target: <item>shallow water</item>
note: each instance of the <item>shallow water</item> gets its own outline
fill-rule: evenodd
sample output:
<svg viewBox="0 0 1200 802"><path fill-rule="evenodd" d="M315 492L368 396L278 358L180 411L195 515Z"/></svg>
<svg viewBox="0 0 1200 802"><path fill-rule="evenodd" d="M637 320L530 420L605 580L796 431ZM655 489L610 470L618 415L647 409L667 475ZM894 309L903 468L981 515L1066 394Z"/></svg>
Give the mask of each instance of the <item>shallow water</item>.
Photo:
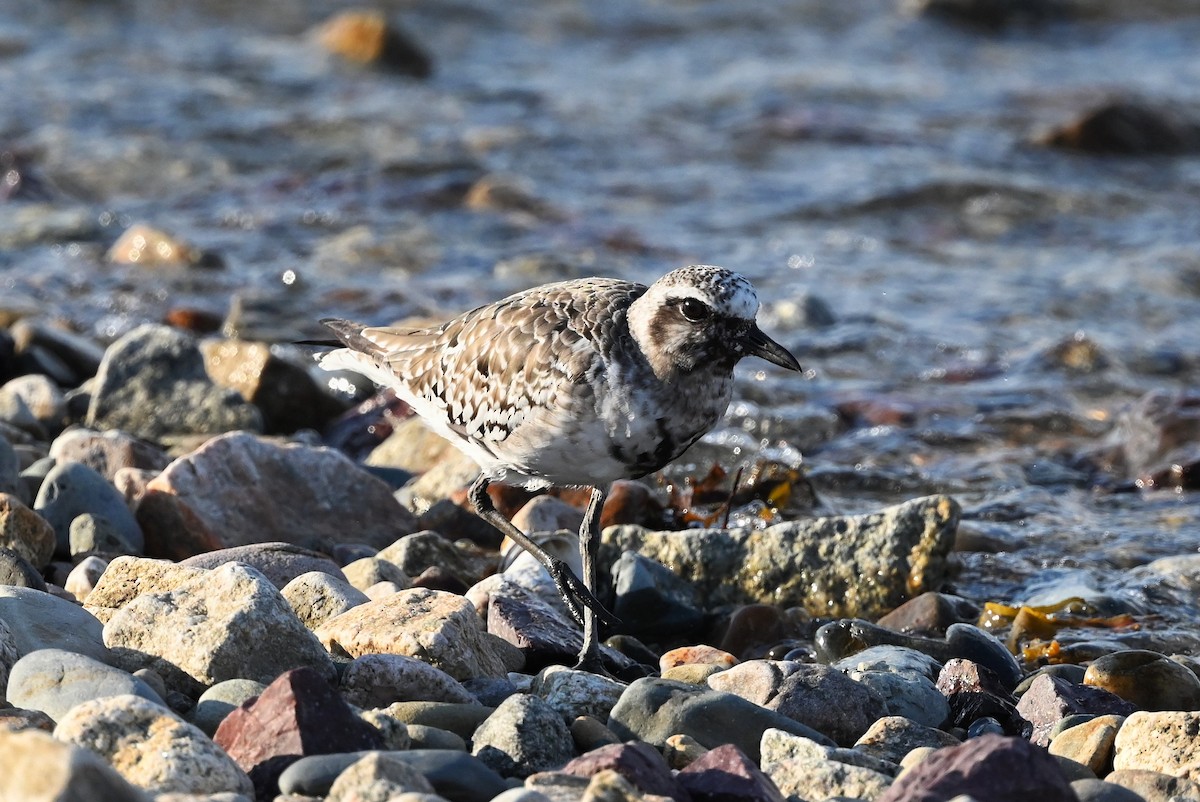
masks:
<svg viewBox="0 0 1200 802"><path fill-rule="evenodd" d="M883 3L575 2L395 4L395 15L435 58L435 76L426 82L344 65L322 54L306 32L331 12L324 3L114 2L0 4L0 144L9 178L0 195L0 311L34 309L105 341L174 307L234 315L239 333L284 341L314 333L315 319L332 314L382 322L414 314L445 315L531 284L573 275L606 274L648 280L682 263L717 262L751 275L764 299L763 324L794 350L808 370L802 379L748 363L730 419L681 470L768 456L805 466L827 510L863 510L925 493L949 492L963 503L965 525L990 545L963 553L955 588L973 598L1014 602L1112 594L1128 608L1198 633L1196 589L1162 592L1162 576L1133 570L1154 559L1200 551L1200 501L1194 492L1122 492L1141 470L1103 455L1123 444L1122 411L1148 391L1180 392L1200 386L1200 157L1097 157L1039 148L1032 137L1111 96L1134 96L1200 116L1200 15L1191 3L1089 4L1087 17L988 32L920 19ZM225 269L164 271L109 265L104 250L134 221L147 221L221 257ZM480 180L511 190L494 203L463 200Z"/></svg>

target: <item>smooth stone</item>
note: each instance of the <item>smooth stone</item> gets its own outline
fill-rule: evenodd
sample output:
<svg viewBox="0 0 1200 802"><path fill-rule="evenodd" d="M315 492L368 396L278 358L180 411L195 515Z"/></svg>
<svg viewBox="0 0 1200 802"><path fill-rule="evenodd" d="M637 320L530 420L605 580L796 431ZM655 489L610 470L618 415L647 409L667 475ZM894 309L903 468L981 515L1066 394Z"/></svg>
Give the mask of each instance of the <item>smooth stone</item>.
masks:
<svg viewBox="0 0 1200 802"><path fill-rule="evenodd" d="M234 432L210 439L202 447L176 460L146 486L148 490L172 494L210 531L218 534L227 547L281 541L321 551L339 543L353 542L381 547L414 530L415 517L396 501L386 483L369 474L337 450L294 443L283 445L247 432Z"/></svg>
<svg viewBox="0 0 1200 802"><path fill-rule="evenodd" d="M19 553L13 550L5 548L0 548L0 586L21 587L45 592L47 588L46 584L40 572L26 559Z"/></svg>
<svg viewBox="0 0 1200 802"><path fill-rule="evenodd" d="M466 740L457 734L441 728L418 724L408 724L407 729L410 740L410 749L422 749L453 750L464 752L468 752Z"/></svg>
<svg viewBox="0 0 1200 802"><path fill-rule="evenodd" d="M466 690L485 706L494 707L498 706L503 700L517 691L516 685L506 677L479 677L466 679L461 683Z"/></svg>
<svg viewBox="0 0 1200 802"><path fill-rule="evenodd" d="M472 734L472 754L503 776L525 777L540 771L559 769L575 756L573 740L561 715L540 698L526 694L516 694L506 699Z"/></svg>
<svg viewBox="0 0 1200 802"><path fill-rule="evenodd" d="M6 626L17 654L21 656L42 649L59 649L84 655L103 662L112 662L112 657L103 642L103 626L97 619L77 605L47 593L26 588L0 586L0 619Z"/></svg>
<svg viewBox="0 0 1200 802"><path fill-rule="evenodd" d="M451 802L487 802L509 788L506 781L475 757L463 752L448 750L411 750L392 754L410 763L432 784L436 792ZM343 753L303 758L290 766L280 777L279 786L282 793L310 796L325 796L338 774L358 760L365 753Z"/></svg>
<svg viewBox="0 0 1200 802"><path fill-rule="evenodd" d="M1105 781L1135 792L1146 802L1189 802L1200 798L1200 783L1181 777L1176 777L1166 773L1149 770L1126 769L1113 771L1105 777Z"/></svg>
<svg viewBox="0 0 1200 802"><path fill-rule="evenodd" d="M55 553L60 556L70 555L69 544L71 522L79 515L89 513L105 519L119 534L120 540L135 552L140 552L144 545L143 533L134 515L121 495L104 477L81 463L67 462L58 464L48 472L39 490L33 509L48 521L55 531L56 543Z"/></svg>
<svg viewBox="0 0 1200 802"><path fill-rule="evenodd" d="M1055 756L1068 758L1086 766L1098 776L1103 776L1111 770L1116 736L1124 721L1124 717L1117 715L1104 715L1062 731L1053 737L1048 748L1050 753Z"/></svg>
<svg viewBox="0 0 1200 802"><path fill-rule="evenodd" d="M784 609L775 605L758 604L740 606L732 613L725 633L717 646L723 651L732 654L740 660L764 657L767 649L777 644L788 636L791 629L789 618Z"/></svg>
<svg viewBox="0 0 1200 802"><path fill-rule="evenodd" d="M128 556L120 556L110 562L87 597L85 609L102 622L107 622L115 612L143 594L169 592L190 581L205 576L208 572L202 569L181 567L170 561Z"/></svg>
<svg viewBox="0 0 1200 802"><path fill-rule="evenodd" d="M373 752L364 756L348 767L337 776L325 797L325 802L367 802L393 800L412 793L434 794L433 786L412 764L396 756L395 752Z"/></svg>
<svg viewBox="0 0 1200 802"><path fill-rule="evenodd" d="M308 629L314 630L322 623L368 601L368 597L347 582L322 571L310 571L295 577L281 589L281 594Z"/></svg>
<svg viewBox="0 0 1200 802"><path fill-rule="evenodd" d="M746 662L709 677L706 683L715 690L735 694L767 709L775 711L828 736L841 746L852 745L874 721L889 713L885 699L865 684L856 682L841 672L829 667L788 661L755 660Z"/></svg>
<svg viewBox="0 0 1200 802"><path fill-rule="evenodd" d="M864 670L854 669L846 671L847 676L873 690L887 701L888 712L893 715L906 717L928 727L936 728L946 724L951 712L948 700L938 689L934 681L922 670L897 670L889 667L885 670ZM842 665L848 661L840 661L837 666Z"/></svg>
<svg viewBox="0 0 1200 802"><path fill-rule="evenodd" d="M940 729L923 725L914 720L894 715L878 719L858 740L854 745L854 749L868 755L897 764L914 749L921 747L939 748L956 745L961 742L952 735Z"/></svg>
<svg viewBox="0 0 1200 802"><path fill-rule="evenodd" d="M88 513L84 513L71 520L68 535L68 550L73 560L94 553L101 553L107 556L117 556L137 553L138 549L132 544L126 541L123 533L106 518Z"/></svg>
<svg viewBox="0 0 1200 802"><path fill-rule="evenodd" d="M244 678L268 683L288 669L307 665L332 681L336 673L331 660L314 635L304 627L275 587L259 571L238 563L226 563L166 592L142 594L115 612L104 627L104 638L120 666L133 670L147 666L160 674L169 687L196 699L207 687L227 679Z"/></svg>
<svg viewBox="0 0 1200 802"><path fill-rule="evenodd" d="M879 617L913 595L938 586L946 576L960 507L947 496L936 496L907 502L870 515L817 518L774 525L762 530L687 530L676 532L651 532L636 526L612 527L604 531L599 565L612 565L623 551L633 551L657 561L693 585L709 605L765 603L804 607L815 615Z"/></svg>
<svg viewBox="0 0 1200 802"><path fill-rule="evenodd" d="M157 472L168 466L170 459L158 446L119 430L97 431L85 428L72 428L59 435L51 444L49 454L58 462L77 462L87 466L111 482L123 467Z"/></svg>
<svg viewBox="0 0 1200 802"><path fill-rule="evenodd" d="M21 470L20 460L11 443L4 437L0 435L0 494L20 495L22 488L20 476Z"/></svg>
<svg viewBox="0 0 1200 802"><path fill-rule="evenodd" d="M330 685L327 678L309 668L300 668L281 673L256 699L236 708L222 721L212 741L224 750L251 778L257 799L270 799L277 793L279 775L293 762L306 755L334 753L348 748L362 750L381 749L384 745L383 735L377 729L358 717Z"/></svg>
<svg viewBox="0 0 1200 802"><path fill-rule="evenodd" d="M246 679L231 679L214 684L201 695L188 715L190 721L211 737L215 734L221 722L235 709L261 694L268 687L264 683Z"/></svg>
<svg viewBox="0 0 1200 802"><path fill-rule="evenodd" d="M1161 772L1200 783L1200 711L1137 711L1128 716L1118 732L1114 743L1113 770L1148 770Z"/></svg>
<svg viewBox="0 0 1200 802"><path fill-rule="evenodd" d="M96 374L104 353L103 349L91 339L34 317L23 317L12 325L10 331L19 351L26 353L37 353L41 356L48 355L72 377L79 381ZM62 386L72 386L71 381L61 382Z"/></svg>
<svg viewBox="0 0 1200 802"><path fill-rule="evenodd" d="M511 518L512 522L520 531L528 533L544 533L565 530L577 533L583 524L583 511L554 496L542 495L531 499Z"/></svg>
<svg viewBox="0 0 1200 802"><path fill-rule="evenodd" d="M418 516L418 529L437 532L454 541L469 541L473 544L491 551L498 550L503 540L504 534L474 513L449 498L443 498L435 501ZM416 504L410 504L404 500L413 488L421 483L426 477L437 474L437 468L415 480L397 492L397 498L407 505L416 509ZM456 498L461 491L455 490L451 494Z"/></svg>
<svg viewBox="0 0 1200 802"><path fill-rule="evenodd" d="M560 666L548 666L536 675L529 691L539 697L560 714L565 721L572 721L581 716L590 716L602 721L606 721L612 708L620 697L626 686L616 680L589 672Z"/></svg>
<svg viewBox="0 0 1200 802"><path fill-rule="evenodd" d="M54 527L40 515L25 505L17 495L7 493L0 493L0 546L15 551L37 568L44 568L53 558L57 542Z"/></svg>
<svg viewBox="0 0 1200 802"><path fill-rule="evenodd" d="M208 375L196 339L187 333L161 325L147 324L134 329L113 342L105 352L91 386L91 396L86 418L88 427L103 430L118 429L155 442L166 436L186 434L214 434L237 430L262 430L262 417L259 411L235 392L217 386Z"/></svg>
<svg viewBox="0 0 1200 802"><path fill-rule="evenodd" d="M362 708L385 707L394 702L428 701L477 705L479 701L456 680L445 672L427 663L407 656L395 654L366 654L351 661L341 672L339 690L347 702Z"/></svg>
<svg viewBox="0 0 1200 802"><path fill-rule="evenodd" d="M1145 650L1127 650L1100 657L1088 666L1084 679L1084 684L1106 690L1130 702L1140 709L1150 711L1200 711L1200 677L1183 665L1159 653Z"/></svg>
<svg viewBox="0 0 1200 802"><path fill-rule="evenodd" d="M152 792L177 792L203 794L230 792L251 796L253 787L245 773L199 729L183 721L167 708L138 696L122 695L77 704L58 724L53 735L60 740L85 747L100 755L129 782Z"/></svg>
<svg viewBox="0 0 1200 802"><path fill-rule="evenodd" d="M1116 784L1097 779L1080 779L1071 782L1071 786L1080 802L1149 802L1146 798L1133 791Z"/></svg>
<svg viewBox="0 0 1200 802"><path fill-rule="evenodd" d="M876 802L914 802L918 800L947 799L964 794L980 799L1009 800L1035 799L1041 802L1078 802L1068 780L1056 760L1043 750L1022 739L996 735L985 735L954 746L937 750L901 774L884 793L876 798Z"/></svg>
<svg viewBox="0 0 1200 802"><path fill-rule="evenodd" d="M877 625L897 632L930 636L941 636L954 623L972 623L978 620L980 609L975 603L967 599L949 594L929 591L907 601L878 620Z"/></svg>
<svg viewBox="0 0 1200 802"><path fill-rule="evenodd" d="M623 740L634 739L643 740L661 749L671 735L688 734L704 747L712 748L728 743L735 744L752 759L757 760L762 733L769 728L777 728L833 747L832 739L779 713L761 707L739 696L692 685L653 678L643 678L631 683L611 711L608 726Z"/></svg>
<svg viewBox="0 0 1200 802"><path fill-rule="evenodd" d="M494 708L483 706L477 703L459 703L416 701L412 702L394 702L386 708L389 714L410 726L419 725L434 727L453 733L464 739L470 739L475 730L494 712Z"/></svg>
<svg viewBox="0 0 1200 802"><path fill-rule="evenodd" d="M396 565L386 560L375 557L365 557L348 564L343 568L343 572L348 582L357 589L366 592L368 588L381 582L392 582L401 590L412 586L412 579Z"/></svg>
<svg viewBox="0 0 1200 802"><path fill-rule="evenodd" d="M401 654L427 662L459 680L480 676L503 676L507 670L500 647L490 639L472 605L462 597L449 593L418 588L405 591L360 605L320 625L315 632L331 653L355 657L375 653Z"/></svg>
<svg viewBox="0 0 1200 802"><path fill-rule="evenodd" d="M341 569L332 560L320 553L284 542L262 542L223 549L193 556L179 562L182 567L212 569L227 563L236 562L255 568L276 587L281 589L298 576L315 571L325 573L336 579L345 579Z"/></svg>
<svg viewBox="0 0 1200 802"><path fill-rule="evenodd" d="M1017 703L1017 712L1034 727L1029 737L1034 744L1045 747L1050 745L1052 728L1067 715L1086 713L1091 714L1112 714L1125 717L1136 709L1133 705L1114 694L1099 688L1073 684L1064 679L1047 674L1043 674L1035 679Z"/></svg>
<svg viewBox="0 0 1200 802"><path fill-rule="evenodd" d="M131 694L159 704L164 704L159 694L139 678L87 656L57 649L42 649L25 655L13 666L9 676L6 696L9 703L18 707L43 712L58 722L76 705L101 698Z"/></svg>
<svg viewBox="0 0 1200 802"><path fill-rule="evenodd" d="M737 665L739 661L734 655L706 644L697 644L681 646L664 652L659 658L658 665L660 671L666 671L676 667L688 665L698 665L713 666L723 671Z"/></svg>
<svg viewBox="0 0 1200 802"><path fill-rule="evenodd" d="M733 798L758 802L785 802L783 794L773 781L764 774L746 754L732 744L727 744L715 748L699 757L675 776L680 786L692 799L711 802Z"/></svg>
<svg viewBox="0 0 1200 802"><path fill-rule="evenodd" d="M486 554L451 541L436 532L425 530L405 535L381 550L376 556L397 565L409 577L418 576L431 567L438 567L467 582L472 583L495 570L495 553Z"/></svg>
<svg viewBox="0 0 1200 802"><path fill-rule="evenodd" d="M569 727L574 742L578 751L581 755L602 747L620 743L620 739L606 726L598 720L590 716L579 716L570 722Z"/></svg>
<svg viewBox="0 0 1200 802"><path fill-rule="evenodd" d="M702 686L708 686L708 678L727 669L717 665L697 663L690 663L681 665L676 665L661 671L660 675L663 679L687 683Z"/></svg>
<svg viewBox="0 0 1200 802"><path fill-rule="evenodd" d="M87 802L94 799L109 802L150 802L150 796L132 785L93 751L59 741L46 732L35 730L8 731L0 726L0 753L4 756L5 770L0 773L0 799L24 802Z"/></svg>
<svg viewBox="0 0 1200 802"><path fill-rule="evenodd" d="M694 585L685 581L661 564L642 555L626 551L612 567L615 597L612 612L622 621L622 630L627 633L651 639L667 635L674 637L686 637L695 632L704 624L706 617L704 602Z"/></svg>

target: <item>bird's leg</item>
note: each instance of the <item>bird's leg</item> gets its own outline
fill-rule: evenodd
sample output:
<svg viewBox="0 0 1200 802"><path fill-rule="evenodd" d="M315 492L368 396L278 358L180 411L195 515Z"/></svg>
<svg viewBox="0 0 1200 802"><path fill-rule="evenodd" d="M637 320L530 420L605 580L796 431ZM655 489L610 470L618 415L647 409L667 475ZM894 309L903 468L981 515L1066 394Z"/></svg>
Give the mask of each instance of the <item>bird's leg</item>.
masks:
<svg viewBox="0 0 1200 802"><path fill-rule="evenodd" d="M469 490L469 498L478 515L486 520L527 551L548 571L573 618L581 624L586 624L584 611L588 610L608 622L615 623L616 619L595 597L588 586L578 579L565 562L550 555L497 511L486 490L491 480L481 474Z"/></svg>
<svg viewBox="0 0 1200 802"><path fill-rule="evenodd" d="M605 490L595 486L592 491L579 534L579 546L583 571L583 582L593 592L596 585L596 560L600 543L600 519L606 494ZM583 631L583 644L575 668L607 676L608 673L603 666L599 651L598 624L593 610L589 608L584 610Z"/></svg>

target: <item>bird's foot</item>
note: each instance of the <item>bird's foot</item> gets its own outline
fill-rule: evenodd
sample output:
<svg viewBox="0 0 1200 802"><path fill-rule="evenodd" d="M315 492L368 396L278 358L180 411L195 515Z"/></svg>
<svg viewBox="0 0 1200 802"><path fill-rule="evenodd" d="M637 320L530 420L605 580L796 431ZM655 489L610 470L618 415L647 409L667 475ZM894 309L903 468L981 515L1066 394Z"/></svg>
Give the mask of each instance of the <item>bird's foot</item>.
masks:
<svg viewBox="0 0 1200 802"><path fill-rule="evenodd" d="M607 610L591 591L571 570L562 560L554 560L549 570L550 575L553 580L571 615L582 626L584 622L584 608L590 609L599 620L609 625L616 625L621 622L614 614Z"/></svg>
<svg viewBox="0 0 1200 802"><path fill-rule="evenodd" d="M603 664L602 660L598 652L594 652L590 654L581 654L578 661L573 669L587 672L612 679L618 679L611 674Z"/></svg>

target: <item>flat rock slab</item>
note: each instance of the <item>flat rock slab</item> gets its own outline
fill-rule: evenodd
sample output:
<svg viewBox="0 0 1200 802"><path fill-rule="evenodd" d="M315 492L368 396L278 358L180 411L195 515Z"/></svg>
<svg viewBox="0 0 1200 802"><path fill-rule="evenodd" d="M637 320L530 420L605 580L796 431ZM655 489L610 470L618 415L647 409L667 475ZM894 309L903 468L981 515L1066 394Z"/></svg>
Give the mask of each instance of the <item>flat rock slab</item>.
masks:
<svg viewBox="0 0 1200 802"><path fill-rule="evenodd" d="M283 445L245 432L235 432L209 440L204 446L170 464L146 489L171 494L188 507L209 532L216 533L228 547L277 540L325 552L339 543L363 543L380 549L416 529L416 518L394 498L390 487L334 449L296 444Z"/></svg>
<svg viewBox="0 0 1200 802"><path fill-rule="evenodd" d="M938 588L947 574L947 558L953 546L960 511L957 503L944 495L913 500L868 515L827 517L779 524L760 531L715 529L657 533L637 526L611 527L604 532L599 565L612 565L626 550L654 559L696 586L709 605L762 603L804 607L813 615L876 618L914 596Z"/></svg>

